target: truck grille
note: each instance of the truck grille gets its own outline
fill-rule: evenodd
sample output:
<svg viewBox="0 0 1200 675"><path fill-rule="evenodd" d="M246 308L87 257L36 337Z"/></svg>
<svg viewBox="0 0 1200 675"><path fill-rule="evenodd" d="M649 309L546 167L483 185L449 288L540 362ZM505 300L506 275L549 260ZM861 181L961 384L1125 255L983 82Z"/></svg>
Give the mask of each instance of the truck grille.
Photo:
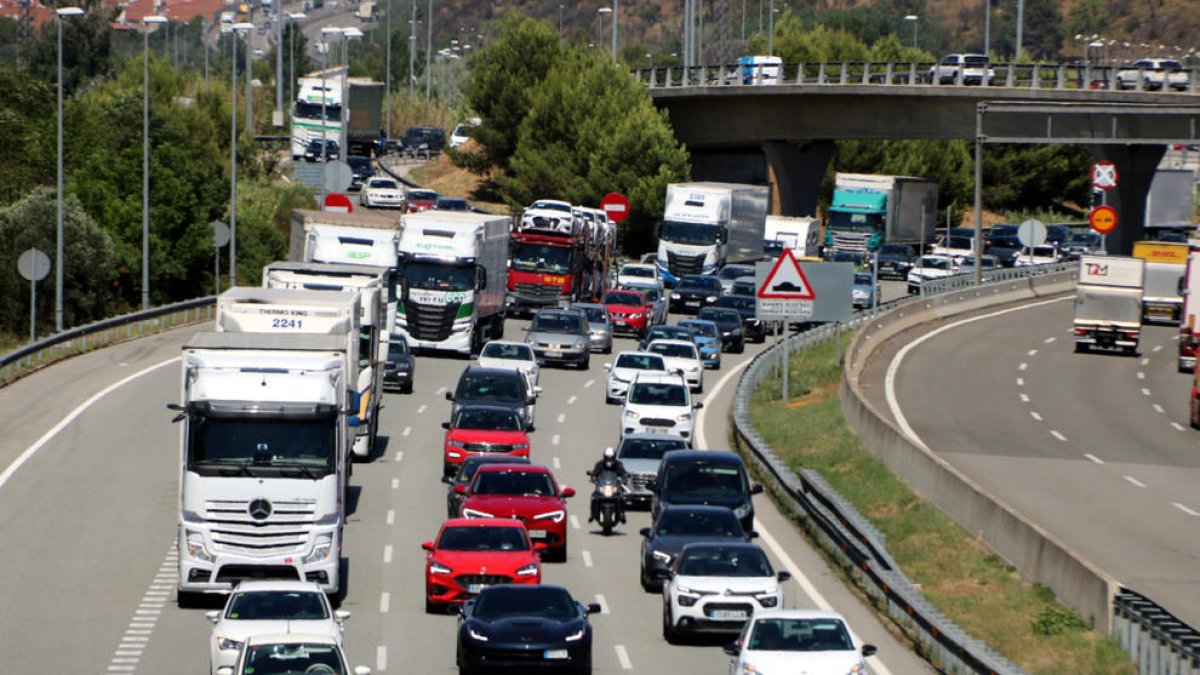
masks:
<svg viewBox="0 0 1200 675"><path fill-rule="evenodd" d="M270 515L259 520L250 515L251 500L211 500L206 503L206 516L212 527L211 534L214 546L218 551L254 555L271 555L293 552L303 552L308 538L308 531L315 519L315 504L309 503L278 501L271 503Z"/></svg>
<svg viewBox="0 0 1200 675"><path fill-rule="evenodd" d="M404 306L407 323L407 331L409 335L418 340L439 342L448 338L452 330L454 320L462 303L453 303L444 305L424 305L411 302L406 302Z"/></svg>
<svg viewBox="0 0 1200 675"><path fill-rule="evenodd" d="M557 299L562 293L562 287L555 285L543 285L527 283L519 283L515 285L514 293L521 297L532 299Z"/></svg>
<svg viewBox="0 0 1200 675"><path fill-rule="evenodd" d="M697 274L702 273L705 255L693 256L682 255L668 250L668 268L671 274L678 276L689 274Z"/></svg>
<svg viewBox="0 0 1200 675"><path fill-rule="evenodd" d="M854 232L843 232L836 231L832 232L834 247L836 251L845 251L865 253L867 250L868 235Z"/></svg>

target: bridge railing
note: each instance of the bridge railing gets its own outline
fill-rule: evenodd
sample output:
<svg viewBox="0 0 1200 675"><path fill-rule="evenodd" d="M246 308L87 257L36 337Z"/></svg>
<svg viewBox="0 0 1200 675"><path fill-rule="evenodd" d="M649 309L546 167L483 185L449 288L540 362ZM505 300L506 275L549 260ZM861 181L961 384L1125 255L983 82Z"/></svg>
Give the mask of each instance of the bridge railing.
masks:
<svg viewBox="0 0 1200 675"><path fill-rule="evenodd" d="M964 85L961 70L956 77L942 81L932 76L937 63L929 62L850 62L785 63L780 66L756 66L748 70L735 63L706 64L688 67L674 66L637 69L633 74L651 89L703 86L758 86L774 84L801 85ZM989 66L988 78L974 86L1043 89L1114 89L1149 90L1170 75L1118 66L1073 63L1065 64L1043 63L997 63ZM1186 68L1177 86L1185 91L1200 92L1200 69Z"/></svg>

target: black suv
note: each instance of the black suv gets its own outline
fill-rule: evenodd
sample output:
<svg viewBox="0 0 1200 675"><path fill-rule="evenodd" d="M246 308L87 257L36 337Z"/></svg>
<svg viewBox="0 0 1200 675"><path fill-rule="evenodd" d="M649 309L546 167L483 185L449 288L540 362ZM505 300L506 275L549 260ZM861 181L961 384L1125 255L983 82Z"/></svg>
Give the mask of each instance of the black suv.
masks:
<svg viewBox="0 0 1200 675"><path fill-rule="evenodd" d="M722 293L722 288L719 280L716 276L702 275L685 275L671 292L669 298L670 312L678 312L695 313L702 307L708 306L715 302Z"/></svg>
<svg viewBox="0 0 1200 675"><path fill-rule="evenodd" d="M446 398L454 403L449 417L453 418L462 404L483 403L506 407L517 413L523 420L526 431L533 431L536 391L530 389L526 376L519 370L503 368L489 368L475 365L464 368L454 392L446 392Z"/></svg>
<svg viewBox="0 0 1200 675"><path fill-rule="evenodd" d="M305 160L309 162L318 162L322 161L322 139L312 139L306 147L303 155ZM336 160L340 157L338 143L334 140L328 138L325 142L325 161L331 161Z"/></svg>
<svg viewBox="0 0 1200 675"><path fill-rule="evenodd" d="M724 308L713 306L709 306L700 309L697 313L697 319L712 321L717 324L720 334L722 351L737 353L744 353L744 336L742 315L738 310L731 308Z"/></svg>
<svg viewBox="0 0 1200 675"><path fill-rule="evenodd" d="M657 519L665 508L674 505L709 505L726 507L732 510L746 532L753 530L754 509L751 497L764 491L761 485L751 483L740 456L730 451L708 450L678 450L668 452L664 455L653 485L652 518Z"/></svg>
<svg viewBox="0 0 1200 675"><path fill-rule="evenodd" d="M352 173L352 179L348 189L350 191L356 191L360 190L367 180L376 174L369 157L358 155L348 155L345 159L346 163L350 166Z"/></svg>
<svg viewBox="0 0 1200 675"><path fill-rule="evenodd" d="M738 312L742 320L743 334L744 339L757 343L763 343L766 339L766 324L756 317L756 299L752 297L728 294L719 298L713 307L733 309Z"/></svg>
<svg viewBox="0 0 1200 675"><path fill-rule="evenodd" d="M446 139L444 131L438 127L421 126L408 128L402 140L404 154L410 157L421 157L430 158L439 154L445 147Z"/></svg>

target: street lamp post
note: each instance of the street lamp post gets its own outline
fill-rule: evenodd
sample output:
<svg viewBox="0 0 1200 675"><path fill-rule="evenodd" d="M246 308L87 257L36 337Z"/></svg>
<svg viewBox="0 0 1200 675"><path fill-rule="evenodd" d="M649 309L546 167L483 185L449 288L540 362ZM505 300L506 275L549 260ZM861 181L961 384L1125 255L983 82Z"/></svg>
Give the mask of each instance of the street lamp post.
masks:
<svg viewBox="0 0 1200 675"><path fill-rule="evenodd" d="M251 27L245 35L246 39L245 60L246 82L246 90L245 94L246 104L246 127L253 134L255 130L253 110L252 59L252 40Z"/></svg>
<svg viewBox="0 0 1200 675"><path fill-rule="evenodd" d="M415 52L417 44L416 29L416 0L411 0L410 19L409 52L408 87L408 93L411 98L413 93L414 83Z"/></svg>
<svg viewBox="0 0 1200 675"><path fill-rule="evenodd" d="M290 52L289 57L289 101L294 105L296 97L295 94L295 86L294 55L297 30L294 23L307 18L307 15L303 13L289 13L288 17L293 24L289 27L290 38L289 43Z"/></svg>
<svg viewBox="0 0 1200 675"><path fill-rule="evenodd" d="M391 26L392 0L388 0L386 10L386 25L385 29L386 39L385 95L384 111L385 119L385 137L390 139L391 135L391 55L392 37Z"/></svg>
<svg viewBox="0 0 1200 675"><path fill-rule="evenodd" d="M167 23L167 17L153 15L143 16L144 58L144 104L143 127L143 162L142 247L142 310L150 309L149 246L149 191L150 179L149 156L149 67L148 37L151 25Z"/></svg>
<svg viewBox="0 0 1200 675"><path fill-rule="evenodd" d="M433 17L432 9L433 5L433 0L428 0L427 23L427 43L426 66L426 99L431 98L432 82L431 76L432 56L432 47Z"/></svg>
<svg viewBox="0 0 1200 675"><path fill-rule="evenodd" d="M614 60L617 58L618 34L619 0L613 0L612 15L611 55Z"/></svg>
<svg viewBox="0 0 1200 675"><path fill-rule="evenodd" d="M774 0L771 0L769 7L768 18L769 22L768 33L768 55L773 57L774 19L775 11L774 4Z"/></svg>
<svg viewBox="0 0 1200 675"><path fill-rule="evenodd" d="M328 91L326 86L328 54L330 47L329 37L341 35L343 29L335 27L325 27L321 29L322 37L326 37L321 46L322 60L322 114L321 171L319 208L324 208L324 203L326 192L325 184L326 180L327 146L327 129L328 123L327 114Z"/></svg>
<svg viewBox="0 0 1200 675"><path fill-rule="evenodd" d="M64 18L84 15L84 10L78 7L61 7L56 10L58 29L57 72L57 173L56 254L55 270L56 276L55 317L56 332L61 332L63 328L64 254L64 202L63 169L63 65L62 26Z"/></svg>
<svg viewBox="0 0 1200 675"><path fill-rule="evenodd" d="M246 22L239 22L231 26L232 33L231 38L232 51L231 66L231 130L230 229L231 233L230 242L229 263L230 287L236 286L237 276L236 246L237 236L237 145L238 138L237 129L237 91L238 87L237 76L237 45L239 37L253 28L253 24ZM250 48L248 39L246 49Z"/></svg>
<svg viewBox="0 0 1200 675"><path fill-rule="evenodd" d="M912 24L913 30L913 44L912 42L913 49L917 49L917 40L919 16L912 14L904 16L904 21Z"/></svg>
<svg viewBox="0 0 1200 675"><path fill-rule="evenodd" d="M612 7L600 7L597 11L596 34L596 39L595 43L598 47L602 42L602 17L612 13Z"/></svg>
<svg viewBox="0 0 1200 675"><path fill-rule="evenodd" d="M282 0L278 0L273 6L274 19L276 30L276 88L275 115L273 119L275 128L282 128L284 115L283 98L283 56L282 52L283 42L283 21L284 17Z"/></svg>
<svg viewBox="0 0 1200 675"><path fill-rule="evenodd" d="M341 156L345 157L348 153L348 124L347 116L349 97L349 40L358 39L365 36L357 27L349 27L342 30L342 43L343 53L342 60L345 66L345 71L342 81L341 132L339 142Z"/></svg>

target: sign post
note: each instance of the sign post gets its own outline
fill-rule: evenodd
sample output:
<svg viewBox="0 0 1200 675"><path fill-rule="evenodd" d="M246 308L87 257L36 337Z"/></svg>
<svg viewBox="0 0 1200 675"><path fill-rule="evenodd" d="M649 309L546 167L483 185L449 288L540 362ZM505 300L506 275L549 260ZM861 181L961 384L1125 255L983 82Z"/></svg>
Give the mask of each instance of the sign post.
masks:
<svg viewBox="0 0 1200 675"><path fill-rule="evenodd" d="M18 270L21 276L30 281L31 287L30 322L30 338L31 342L36 340L36 283L46 277L50 271L50 260L46 253L36 248L30 248L23 252L18 259Z"/></svg>
<svg viewBox="0 0 1200 675"><path fill-rule="evenodd" d="M214 266L215 294L220 296L220 249L229 243L231 230L226 223L218 220L213 220L210 224L213 236L214 256Z"/></svg>

